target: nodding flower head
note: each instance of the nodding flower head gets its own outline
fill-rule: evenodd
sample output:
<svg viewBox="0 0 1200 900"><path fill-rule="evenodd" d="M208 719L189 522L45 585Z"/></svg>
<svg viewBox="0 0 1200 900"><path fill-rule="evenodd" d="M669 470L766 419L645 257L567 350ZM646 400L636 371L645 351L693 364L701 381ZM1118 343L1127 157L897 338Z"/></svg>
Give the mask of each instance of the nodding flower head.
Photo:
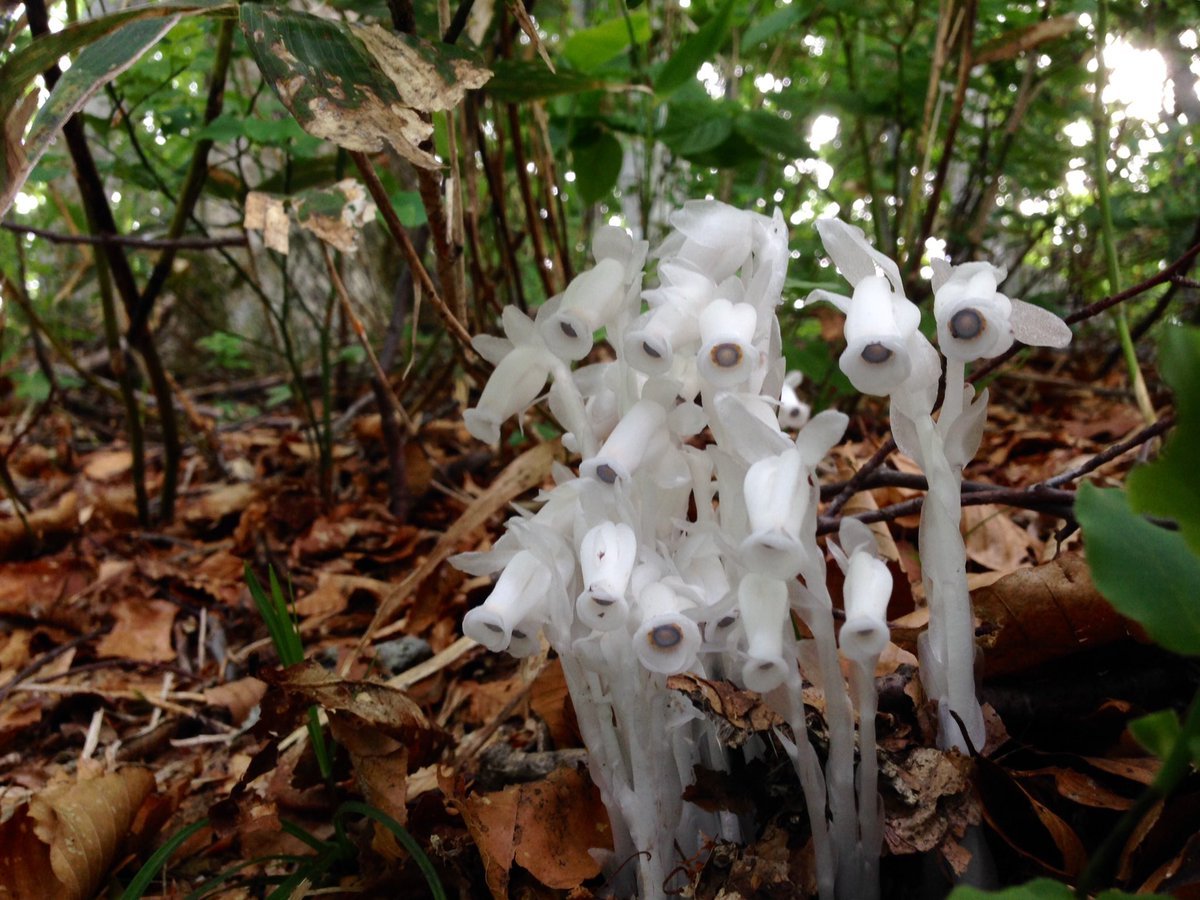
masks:
<svg viewBox="0 0 1200 900"><path fill-rule="evenodd" d="M1011 321L1012 304L1009 298L998 291L998 285L1004 276L1004 271L986 262L973 262L953 267L945 281L935 290L934 308L940 349L949 358L966 362L998 356L1012 345L1014 337Z"/></svg>
<svg viewBox="0 0 1200 900"><path fill-rule="evenodd" d="M812 414L810 405L800 400L797 390L803 379L803 373L796 371L791 371L786 374L782 388L778 413L778 422L781 429L797 430L806 424Z"/></svg>
<svg viewBox="0 0 1200 900"><path fill-rule="evenodd" d="M888 642L887 608L892 591L892 576L884 562L867 549L860 549L850 554L844 586L844 601L846 620L840 630L839 645L844 655L859 662L877 658Z"/></svg>
<svg viewBox="0 0 1200 900"><path fill-rule="evenodd" d="M594 332L614 319L620 310L626 291L624 266L616 259L606 258L598 261L593 268L577 275L566 288L557 310L539 323L543 338L551 352L565 360L580 360L592 349Z"/></svg>
<svg viewBox="0 0 1200 900"><path fill-rule="evenodd" d="M482 605L468 612L463 623L463 633L495 652L510 649L510 642L525 640L536 637L543 609L551 589L553 576L550 570L529 551L521 550L514 555L504 569L492 592Z"/></svg>
<svg viewBox="0 0 1200 900"><path fill-rule="evenodd" d="M758 352L752 343L758 318L755 308L747 303L733 303L726 299L717 299L708 305L699 317L701 346L697 359L698 371L705 380L717 387L726 388L735 386L745 381L758 364Z"/></svg>
<svg viewBox="0 0 1200 900"><path fill-rule="evenodd" d="M742 558L747 568L779 578L790 578L799 573L809 559L801 534L811 497L807 471L800 451L793 447L777 455L761 459L750 467L744 479L744 498L749 521L750 534L741 545Z"/></svg>
<svg viewBox="0 0 1200 900"><path fill-rule="evenodd" d="M683 671L691 665L702 642L699 625L684 613L685 600L663 582L654 582L643 587L638 597L638 604L641 610L641 622L633 637L635 652L642 665L650 671L666 674L675 674Z"/></svg>
<svg viewBox="0 0 1200 900"><path fill-rule="evenodd" d="M788 619L788 591L783 581L751 573L743 578L738 591L738 607L748 643L746 654L748 658L742 669L742 681L748 689L766 693L784 683L792 668L783 653L783 632Z"/></svg>
<svg viewBox="0 0 1200 900"><path fill-rule="evenodd" d="M487 443L496 443L500 437L500 426L507 418L521 413L535 401L544 388L549 375L551 358L544 348L533 345L517 345L503 358L489 378L475 407L464 412L464 420L468 431L476 438Z"/></svg>
<svg viewBox="0 0 1200 900"><path fill-rule="evenodd" d="M888 395L905 381L913 369L908 344L919 323L919 311L907 300L894 294L887 280L880 276L871 276L861 280L856 286L847 311L844 329L847 345L839 360L839 365L855 387L864 393L880 396Z"/></svg>
<svg viewBox="0 0 1200 900"><path fill-rule="evenodd" d="M592 478L609 485L628 482L641 464L652 444L664 439L666 419L666 414L662 406L650 400L640 400L623 416L595 456L582 462L580 468L581 475Z"/></svg>
<svg viewBox="0 0 1200 900"><path fill-rule="evenodd" d="M576 609L581 621L599 631L615 630L623 625L627 617L628 607L625 595L637 556L637 540L633 529L624 523L604 522L589 530L582 540L579 553L584 589L576 600Z"/></svg>

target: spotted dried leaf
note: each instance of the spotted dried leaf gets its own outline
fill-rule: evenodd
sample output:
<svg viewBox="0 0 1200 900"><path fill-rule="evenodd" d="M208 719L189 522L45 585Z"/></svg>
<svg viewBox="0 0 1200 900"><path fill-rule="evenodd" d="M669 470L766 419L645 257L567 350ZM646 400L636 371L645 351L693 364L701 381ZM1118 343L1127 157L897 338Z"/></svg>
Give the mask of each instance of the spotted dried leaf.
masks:
<svg viewBox="0 0 1200 900"><path fill-rule="evenodd" d="M733 748L741 747L751 736L771 731L784 724L782 718L768 707L759 694L738 689L727 681L712 681L687 673L668 676L667 687L681 692L699 709L713 717L717 722L722 743Z"/></svg>
<svg viewBox="0 0 1200 900"><path fill-rule="evenodd" d="M353 151L378 152L388 145L417 166L436 169L441 163L421 145L433 135L428 113L457 107L467 90L482 86L492 74L460 50L446 45L436 47L411 35L392 34L379 27L352 25L258 4L246 4L239 8L243 31L264 76L296 120L308 133Z"/></svg>

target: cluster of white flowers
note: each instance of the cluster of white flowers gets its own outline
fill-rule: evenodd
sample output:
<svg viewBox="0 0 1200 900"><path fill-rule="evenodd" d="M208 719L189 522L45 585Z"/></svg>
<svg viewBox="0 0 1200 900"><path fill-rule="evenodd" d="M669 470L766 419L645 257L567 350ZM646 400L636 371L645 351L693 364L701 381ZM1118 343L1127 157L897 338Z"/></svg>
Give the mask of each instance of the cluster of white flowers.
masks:
<svg viewBox="0 0 1200 900"><path fill-rule="evenodd" d="M491 552L458 556L456 564L475 575L503 571L487 601L467 614L463 631L491 649L522 655L538 650L543 636L562 661L598 785L611 815L616 867L636 855L640 894L657 897L670 887L675 867L713 837L742 838L736 816L710 813L680 799L697 765L725 771L729 764L712 724L666 684L666 676L689 671L759 691L792 728L779 738L789 751L807 795L823 896L832 897L835 878L864 883L862 859L877 859L881 834L873 776L864 780L865 804L855 797L853 709L840 666L823 552L817 545L818 463L843 434L848 419L832 410L813 417L796 395L797 376L785 374L777 317L789 255L784 220L705 201L689 203L671 217L672 233L656 251L657 287L641 288L648 247L617 228L603 228L594 236L595 265L539 309L533 322L511 307L502 317L507 339L477 337L476 348L497 368L465 422L480 440L497 441L501 422L531 406L549 388L549 407L565 430L564 444L582 456L578 475L562 467L536 513L513 518ZM873 709L873 663L886 642L886 607L892 583L866 527L848 521L837 557L849 574L843 651L862 671ZM826 687L831 745L827 777L807 738L794 614L814 636L812 680ZM590 350L601 328L617 359L572 369Z"/></svg>
<svg viewBox="0 0 1200 900"><path fill-rule="evenodd" d="M983 261L952 266L941 258L933 261L934 312L939 349L945 357L945 399L936 421L932 415L943 366L940 354L918 329L921 313L907 297L896 263L872 248L860 229L832 218L816 222L826 250L854 290L852 298L817 290L809 299L830 301L846 314L845 333L848 345L839 363L852 382L862 392L890 398L892 432L899 449L919 464L927 477L930 491L923 506L919 535L922 575L930 616L929 629L919 637L920 671L926 693L938 706L940 743L945 747L982 750L985 739L984 719L974 691L974 627L967 586L965 549L960 530L962 469L978 449L986 417L987 390L976 397L965 381L965 364L1005 353L1016 339L1031 345L1065 347L1071 339L1070 329L1053 313L998 292L1006 271Z"/></svg>
<svg viewBox="0 0 1200 900"><path fill-rule="evenodd" d="M656 251L657 287L642 289L648 245L611 226L598 230L593 242L594 265L529 318L510 306L502 315L506 338L476 337L475 348L497 367L465 422L474 437L495 443L504 420L522 413L546 393L566 447L582 456L577 474L561 466L535 512L514 516L491 551L456 556L454 564L474 575L501 573L487 601L467 614L463 631L492 650L525 657L548 644L560 658L590 759L590 771L609 811L615 850L609 872L636 872L640 897L659 897L680 884L679 866L713 838L741 840L743 823L731 813L711 813L681 799L698 766L727 771L729 760L712 724L666 683L669 675L688 672L758 691L791 729L775 736L789 754L805 793L821 897L876 897L882 830L875 745L875 667L888 639L887 608L893 581L867 526L847 518L829 552L845 573L845 621L838 633L826 578L826 555L817 542L818 464L844 433L848 417L832 410L811 417L785 370L775 309L781 298L788 257L786 226L778 209L772 218L713 201L690 202L671 216L672 232ZM1019 321L1047 322L997 292L999 271L979 263L938 272L937 308L943 345L958 367L956 411L931 419L941 366L939 354L919 330L920 311L906 299L896 265L872 249L857 228L828 219L817 224L832 259L855 288L852 298L817 291L848 314L842 368L860 391L890 396L897 442L925 467L939 503L926 503L921 545L932 611L930 632L922 643L922 674L947 723L960 714L977 746L983 733L969 667L973 643L957 508L960 469L978 444L986 395L962 411L962 361L1005 350ZM824 768L809 742L802 693L805 678L823 691L830 743ZM617 358L576 368L602 329ZM618 895L632 895L632 885L616 883ZM812 638L798 639L798 619ZM744 752L762 751L753 739Z"/></svg>

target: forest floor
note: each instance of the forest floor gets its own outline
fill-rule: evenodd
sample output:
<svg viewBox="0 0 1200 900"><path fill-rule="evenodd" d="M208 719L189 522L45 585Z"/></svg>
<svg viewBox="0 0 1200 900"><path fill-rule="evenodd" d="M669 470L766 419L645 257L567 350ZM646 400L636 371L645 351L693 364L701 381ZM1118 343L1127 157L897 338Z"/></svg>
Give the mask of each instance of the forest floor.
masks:
<svg viewBox="0 0 1200 900"><path fill-rule="evenodd" d="M515 662L460 636L462 614L487 596L489 580L464 576L445 562L451 554L488 547L515 503L529 503L562 450L530 429L497 456L468 436L457 414L426 423L406 447L409 516L402 522L387 512L386 461L377 414L355 418L336 441L330 495L318 490L313 448L295 419L262 418L202 435L187 462L175 523L151 530L137 524L129 447L103 440L82 418L55 411L38 416L6 457L16 488L32 500L28 532L10 510L0 529L0 897L119 896L164 841L182 838L167 862L156 865L144 896L430 896L423 874L392 831L357 800L399 822L423 849L449 896L589 897L605 884L589 848L605 843L606 815L588 773L560 667L546 654ZM886 530L898 586L890 607L894 642L881 663L879 728L886 815L884 897L940 896L979 846L963 834L983 834L1003 884L1045 873L1069 880L1157 770L1123 727L1131 716L1179 703L1193 693L1196 672L1146 642L1098 596L1088 577L1079 535L1038 510L986 504L966 506L964 526L982 655L982 696L989 709L989 742L973 759L937 752L915 671L914 638L924 623L914 510L890 520ZM676 684L736 742L754 733L767 737L767 754L726 776L701 772L694 802L740 812L757 836L747 847L717 846L705 859L679 860L697 897L793 897L812 883L800 792L754 697L724 685L686 679ZM989 426L968 480L1021 489L1080 466L1144 425L1116 377L1100 385L1069 369L1029 368L994 380ZM1195 872L1200 846L1200 784L1190 780L1168 805L1159 804L1118 861L1121 881L1131 891ZM265 583L269 565L290 587L306 663L283 670L245 580L246 563ZM847 479L888 437L882 408L863 403L822 473L828 484ZM913 487L885 486L855 495L845 512L891 507L920 495ZM318 706L332 770L323 777L306 724ZM1138 453L1134 449L1087 477L1118 484ZM813 740L821 747L823 700L815 689L809 698ZM909 474L917 470L893 453L888 466Z"/></svg>

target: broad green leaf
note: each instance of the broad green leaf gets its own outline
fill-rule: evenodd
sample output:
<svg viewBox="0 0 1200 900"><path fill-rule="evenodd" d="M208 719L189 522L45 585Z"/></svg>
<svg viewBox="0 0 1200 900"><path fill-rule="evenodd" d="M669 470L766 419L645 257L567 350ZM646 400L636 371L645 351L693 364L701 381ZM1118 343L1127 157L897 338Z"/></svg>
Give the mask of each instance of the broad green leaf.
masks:
<svg viewBox="0 0 1200 900"><path fill-rule="evenodd" d="M751 47L759 44L785 31L801 20L806 11L800 2L793 2L788 5L755 22L742 33L741 41L743 47Z"/></svg>
<svg viewBox="0 0 1200 900"><path fill-rule="evenodd" d="M459 50L446 44L436 46L410 35L393 33L375 25L351 25L255 3L240 6L241 27L262 73L283 104L309 134L350 150L375 153L388 144L415 165L436 169L441 163L421 146L434 132L426 113L451 109L460 103L467 90L482 86L492 74Z"/></svg>
<svg viewBox="0 0 1200 900"><path fill-rule="evenodd" d="M519 103L578 93L610 87L605 81L596 76L563 68L553 73L542 63L516 60L499 60L494 65L494 75L483 90L499 101Z"/></svg>
<svg viewBox="0 0 1200 900"><path fill-rule="evenodd" d="M1158 459L1133 471L1128 480L1130 504L1136 511L1174 520L1178 523L1183 536L1194 553L1200 555L1200 467L1195 464L1200 451L1200 329L1174 328L1167 332L1162 344L1160 369L1164 378L1174 391L1177 422Z"/></svg>
<svg viewBox="0 0 1200 900"><path fill-rule="evenodd" d="M801 120L796 117L785 119L778 114L767 110L759 109L746 111L737 117L735 124L736 131L757 147L768 153L778 153L789 159L794 159L809 156L812 151L801 129Z"/></svg>
<svg viewBox="0 0 1200 900"><path fill-rule="evenodd" d="M11 56L0 67L0 116L6 116L37 76L41 75L59 60L132 22L145 19L172 17L178 15L214 14L233 11L237 4L231 0L161 0L157 2L131 8L78 23L34 41Z"/></svg>
<svg viewBox="0 0 1200 900"><path fill-rule="evenodd" d="M713 57L725 42L729 34L734 0L725 0L710 20L695 33L683 41L661 68L654 80L655 92L661 96L669 95L694 78L701 65Z"/></svg>
<svg viewBox="0 0 1200 900"><path fill-rule="evenodd" d="M1182 535L1152 524L1131 510L1123 492L1115 489L1100 489L1085 483L1079 490L1075 506L1078 519L1083 529L1087 558L1096 586L1119 612L1142 625L1155 641L1173 652L1200 656L1200 558L1191 552Z"/></svg>
<svg viewBox="0 0 1200 900"><path fill-rule="evenodd" d="M623 157L623 151L620 141L608 131L596 131L594 135L572 145L573 165L576 178L575 185L585 204L592 204L607 196L612 190L620 173Z"/></svg>
<svg viewBox="0 0 1200 900"><path fill-rule="evenodd" d="M949 900L1074 900L1074 893L1069 887L1060 882L1045 878L1040 878L1024 884L999 891L991 892L967 886L960 886L954 889L949 896Z"/></svg>
<svg viewBox="0 0 1200 900"><path fill-rule="evenodd" d="M706 96L701 100L672 102L669 106L667 120L660 134L660 138L673 152L687 159L692 159L717 147L730 137L733 132L733 116L739 108L736 103L712 100Z"/></svg>
<svg viewBox="0 0 1200 900"><path fill-rule="evenodd" d="M35 165L65 121L86 103L99 89L132 65L184 15L215 12L234 8L228 0L183 3L167 1L89 20L32 42L0 65L0 216L4 216ZM84 48L61 78L34 121L28 136L22 142L22 135L36 108L36 92L26 94L33 80L70 53Z"/></svg>
<svg viewBox="0 0 1200 900"><path fill-rule="evenodd" d="M632 38L638 45L645 45L650 35L649 16L644 10L628 14L628 22L625 16L617 16L598 25L574 32L566 41L561 55L575 69L589 74L629 48Z"/></svg>
<svg viewBox="0 0 1200 900"><path fill-rule="evenodd" d="M1181 735L1181 725L1178 715L1172 710L1167 709L1150 714L1129 722L1127 727L1134 738L1141 746L1160 759L1165 759L1171 752Z"/></svg>

